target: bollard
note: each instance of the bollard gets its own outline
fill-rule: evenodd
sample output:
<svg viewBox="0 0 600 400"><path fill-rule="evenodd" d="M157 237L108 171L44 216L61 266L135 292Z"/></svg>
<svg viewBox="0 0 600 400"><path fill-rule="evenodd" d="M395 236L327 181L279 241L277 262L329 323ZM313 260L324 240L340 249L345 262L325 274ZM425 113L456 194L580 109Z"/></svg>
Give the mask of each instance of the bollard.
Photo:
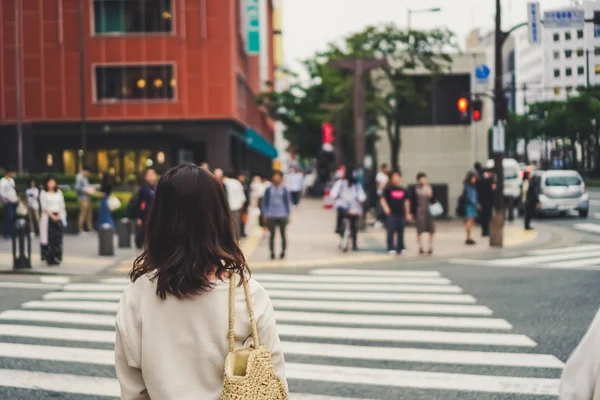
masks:
<svg viewBox="0 0 600 400"><path fill-rule="evenodd" d="M14 226L12 238L13 268L16 269L28 269L32 268L31 261L31 238L29 230L29 222L27 217L17 217L14 223Z"/></svg>
<svg viewBox="0 0 600 400"><path fill-rule="evenodd" d="M129 218L123 218L118 221L117 227L118 245L119 248L132 248L131 241L131 226Z"/></svg>
<svg viewBox="0 0 600 400"><path fill-rule="evenodd" d="M114 256L115 253L114 248L114 228L109 224L103 224L99 229L98 233L99 241L99 256Z"/></svg>

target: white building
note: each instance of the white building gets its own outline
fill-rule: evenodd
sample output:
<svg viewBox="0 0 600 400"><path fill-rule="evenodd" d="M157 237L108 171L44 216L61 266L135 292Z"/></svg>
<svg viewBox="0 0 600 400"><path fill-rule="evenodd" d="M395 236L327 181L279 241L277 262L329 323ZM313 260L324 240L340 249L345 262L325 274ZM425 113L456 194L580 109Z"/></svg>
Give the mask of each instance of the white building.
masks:
<svg viewBox="0 0 600 400"><path fill-rule="evenodd" d="M576 86L587 86L587 77L589 72L589 85L600 83L600 28L591 23L586 23L584 27L576 28L543 28L542 35L542 44L529 44L527 30L523 29L516 32L516 71L517 93L517 112L522 113L526 111L526 105L539 101L564 100L570 95L575 94ZM579 8L583 9L587 20L593 18L594 11L600 11L600 0L584 2ZM562 11L558 10L541 10L544 11ZM565 4L565 8L572 8Z"/></svg>

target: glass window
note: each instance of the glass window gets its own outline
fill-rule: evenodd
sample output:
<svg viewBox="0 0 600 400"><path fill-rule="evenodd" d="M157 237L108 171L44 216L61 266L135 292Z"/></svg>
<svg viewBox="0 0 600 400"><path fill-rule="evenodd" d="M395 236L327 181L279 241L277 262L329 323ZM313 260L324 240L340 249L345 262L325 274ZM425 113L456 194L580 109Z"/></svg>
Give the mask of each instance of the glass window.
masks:
<svg viewBox="0 0 600 400"><path fill-rule="evenodd" d="M573 91L573 87L571 86L567 86L566 89L567 94L569 94Z"/></svg>
<svg viewBox="0 0 600 400"><path fill-rule="evenodd" d="M572 50L565 50L565 57L567 58L571 58L572 56Z"/></svg>
<svg viewBox="0 0 600 400"><path fill-rule="evenodd" d="M594 30L594 37L600 37L600 25L595 25Z"/></svg>
<svg viewBox="0 0 600 400"><path fill-rule="evenodd" d="M559 95L561 91L561 88L559 87L554 87L554 93L555 95Z"/></svg>
<svg viewBox="0 0 600 400"><path fill-rule="evenodd" d="M571 40L571 32L567 31L566 33L565 31L565 40Z"/></svg>
<svg viewBox="0 0 600 400"><path fill-rule="evenodd" d="M63 172L68 175L74 175L76 174L77 166L77 159L76 152L73 150L64 150L63 153L63 165L64 169Z"/></svg>
<svg viewBox="0 0 600 400"><path fill-rule="evenodd" d="M584 49L583 48L579 48L578 50L577 48L577 56L579 57L583 57L584 53Z"/></svg>
<svg viewBox="0 0 600 400"><path fill-rule="evenodd" d="M584 36L584 31L580 29L581 30L577 30L577 37L578 39L582 39Z"/></svg>
<svg viewBox="0 0 600 400"><path fill-rule="evenodd" d="M579 66L577 70L579 76L580 75L584 75L585 71L585 70L584 66Z"/></svg>
<svg viewBox="0 0 600 400"><path fill-rule="evenodd" d="M552 177L546 177L545 182L545 186L578 186L582 184L581 178L577 176L556 176Z"/></svg>
<svg viewBox="0 0 600 400"><path fill-rule="evenodd" d="M600 55L600 47L597 46L596 48L595 46L594 53L596 56Z"/></svg>
<svg viewBox="0 0 600 400"><path fill-rule="evenodd" d="M560 39L560 37L558 33L554 33L553 38L554 42L558 42Z"/></svg>
<svg viewBox="0 0 600 400"><path fill-rule="evenodd" d="M600 75L600 65L595 65L595 73L596 75Z"/></svg>
<svg viewBox="0 0 600 400"><path fill-rule="evenodd" d="M157 33L172 32L172 7L171 0L93 0L95 31L96 34L150 33Z"/></svg>
<svg viewBox="0 0 600 400"><path fill-rule="evenodd" d="M558 51L554 51L553 56L555 60L561 59L560 58L560 52Z"/></svg>
<svg viewBox="0 0 600 400"><path fill-rule="evenodd" d="M560 69L554 69L554 77L560 77Z"/></svg>
<svg viewBox="0 0 600 400"><path fill-rule="evenodd" d="M175 87L174 68L172 65L164 65L128 66L123 65L119 66L99 66L95 67L96 90L96 100L101 101L119 101L149 99L173 99Z"/></svg>
<svg viewBox="0 0 600 400"><path fill-rule="evenodd" d="M571 67L567 67L566 70L566 76L572 76L572 69Z"/></svg>

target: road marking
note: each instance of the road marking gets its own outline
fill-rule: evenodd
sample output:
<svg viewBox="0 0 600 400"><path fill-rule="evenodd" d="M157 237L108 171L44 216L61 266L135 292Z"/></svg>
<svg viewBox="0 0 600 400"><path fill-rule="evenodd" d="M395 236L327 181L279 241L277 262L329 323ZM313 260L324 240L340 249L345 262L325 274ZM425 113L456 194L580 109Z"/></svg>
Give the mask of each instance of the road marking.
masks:
<svg viewBox="0 0 600 400"><path fill-rule="evenodd" d="M85 283L81 284L69 284L62 288L66 291L108 291L121 292L127 288L128 284L102 284Z"/></svg>
<svg viewBox="0 0 600 400"><path fill-rule="evenodd" d="M90 314L42 311L20 310L9 310L0 313L0 320L21 321L51 322L55 323L72 324L78 324L100 326L107 326L114 327L115 316L111 315Z"/></svg>
<svg viewBox="0 0 600 400"><path fill-rule="evenodd" d="M109 300L118 301L122 297L122 293L91 292L93 293L77 292L61 292L54 292L48 293L43 296L44 299L53 300L62 300L66 299L77 300Z"/></svg>
<svg viewBox="0 0 600 400"><path fill-rule="evenodd" d="M411 292L434 293L462 293L463 290L460 287L451 285L422 285L370 284L348 284L312 283L308 286L307 283L294 283L260 282L265 289L295 289L315 291L319 290L326 291L346 291L369 292L377 291L378 292Z"/></svg>
<svg viewBox="0 0 600 400"><path fill-rule="evenodd" d="M399 348L329 344L319 343L283 342L282 345L284 354L306 355L320 357L367 360L411 362L445 364L505 366L516 367L556 368L563 368L564 364L558 359L551 355L469 351L461 351L409 348Z"/></svg>
<svg viewBox="0 0 600 400"><path fill-rule="evenodd" d="M579 268L591 266L596 266L600 265L600 259L596 257L594 258L568 261L564 261L553 263L547 264L547 267L556 268Z"/></svg>
<svg viewBox="0 0 600 400"><path fill-rule="evenodd" d="M324 268L320 269L311 270L309 274L318 275L338 275L351 276L351 275L366 276L400 277L441 277L440 273L436 271L424 271L404 270L400 271L396 270L376 270L354 269L333 269Z"/></svg>
<svg viewBox="0 0 600 400"><path fill-rule="evenodd" d="M600 250L600 245L581 245L579 246L573 246L561 248L546 249L542 250L538 250L527 252L527 254L532 255L537 255L544 256L542 255L563 254L571 254L575 252L588 251L596 251Z"/></svg>
<svg viewBox="0 0 600 400"><path fill-rule="evenodd" d="M254 277L260 282L295 282L318 283L378 283L389 284L393 283L408 284L448 285L452 282L447 278L429 277L385 277L353 276L332 276L310 275L267 274L254 274Z"/></svg>
<svg viewBox="0 0 600 400"><path fill-rule="evenodd" d="M344 339L368 341L411 342L475 345L504 346L512 346L535 347L536 343L525 335L516 334L477 333L416 330L378 329L339 327L327 327L300 325L290 325L282 324L277 326L277 331L281 336L294 337Z"/></svg>
<svg viewBox="0 0 600 400"><path fill-rule="evenodd" d="M437 317L381 315L350 314L285 311L275 310L275 314L277 322L297 322L320 323L355 325L380 326L403 326L426 327L438 327L472 329L496 329L509 330L514 327L504 319L478 317L476 318L454 317Z"/></svg>
<svg viewBox="0 0 600 400"><path fill-rule="evenodd" d="M345 300L390 301L424 302L455 303L476 303L477 300L472 296L461 294L426 294L404 293L389 293L367 292L318 292L294 290L269 290L268 293L271 298L292 299L328 299Z"/></svg>
<svg viewBox="0 0 600 400"><path fill-rule="evenodd" d="M100 282L104 284L112 284L127 285L132 282L131 281L129 278L105 278L100 280Z"/></svg>
<svg viewBox="0 0 600 400"><path fill-rule="evenodd" d="M17 325L0 324L0 336L22 337L42 339L62 340L69 341L87 342L110 343L115 343L115 331L91 330L86 330L66 328L59 328L43 326Z"/></svg>
<svg viewBox="0 0 600 400"><path fill-rule="evenodd" d="M285 300L273 299L272 302L275 308L312 310L325 311L353 311L374 312L415 313L438 314L488 315L493 314L492 310L487 307L478 305L448 305L438 304L404 303L364 302L347 302L325 301L303 300Z"/></svg>
<svg viewBox="0 0 600 400"><path fill-rule="evenodd" d="M579 224L574 224L573 227L578 230L594 233L600 233L600 226L599 224L589 223L577 223Z"/></svg>
<svg viewBox="0 0 600 400"><path fill-rule="evenodd" d="M69 283L70 282L70 278L68 277L54 276L41 276L39 280L43 283L65 284Z"/></svg>
<svg viewBox="0 0 600 400"><path fill-rule="evenodd" d="M113 366L115 361L114 351L110 350L106 350L82 348L35 345L11 343L0 343L0 357L6 357L55 361L70 362L105 365Z"/></svg>
<svg viewBox="0 0 600 400"><path fill-rule="evenodd" d="M539 256L528 256L493 260L486 261L488 265L497 266L495 265L508 266L514 266L527 265L564 260L568 260L598 257L600 256L600 251L594 251L590 252L581 252L562 254L558 254Z"/></svg>
<svg viewBox="0 0 600 400"><path fill-rule="evenodd" d="M15 282L0 282L0 288L28 289L39 290L57 290L61 288L61 285L44 283L37 283Z"/></svg>
<svg viewBox="0 0 600 400"><path fill-rule="evenodd" d="M93 311L116 312L118 308L118 302L104 302L82 301L54 301L50 300L48 301L32 301L21 304L23 308L52 309L72 310L81 311Z"/></svg>
<svg viewBox="0 0 600 400"><path fill-rule="evenodd" d="M558 393L559 379L554 379L510 377L444 373L363 368L308 364L288 363L286 367L286 375L288 379L294 379L315 381L336 382L348 384L359 384L411 388L452 390L539 395L549 395L556 396Z"/></svg>
<svg viewBox="0 0 600 400"><path fill-rule="evenodd" d="M0 386L34 390L42 390L75 394L116 397L120 397L120 388L116 379L75 375L15 370L8 370L4 369L0 371Z"/></svg>

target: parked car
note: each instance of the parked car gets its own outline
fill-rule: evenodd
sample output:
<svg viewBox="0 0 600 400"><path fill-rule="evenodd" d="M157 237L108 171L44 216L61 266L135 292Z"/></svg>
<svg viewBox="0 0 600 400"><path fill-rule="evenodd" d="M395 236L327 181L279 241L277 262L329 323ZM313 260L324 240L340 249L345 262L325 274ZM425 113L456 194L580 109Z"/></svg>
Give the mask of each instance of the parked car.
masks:
<svg viewBox="0 0 600 400"><path fill-rule="evenodd" d="M522 177L521 168L517 160L510 158L504 158L503 161L504 185L504 196L507 198L512 198L516 207L521 200L522 186L523 181ZM494 168L495 164L493 159L491 159L486 162L486 168Z"/></svg>
<svg viewBox="0 0 600 400"><path fill-rule="evenodd" d="M531 184L538 185L539 193L539 202L538 215L561 214L566 214L571 211L577 211L581 218L587 218L589 214L589 207L590 203L589 198L583 179L577 171L571 170L551 170L549 171L538 171L534 177Z"/></svg>

